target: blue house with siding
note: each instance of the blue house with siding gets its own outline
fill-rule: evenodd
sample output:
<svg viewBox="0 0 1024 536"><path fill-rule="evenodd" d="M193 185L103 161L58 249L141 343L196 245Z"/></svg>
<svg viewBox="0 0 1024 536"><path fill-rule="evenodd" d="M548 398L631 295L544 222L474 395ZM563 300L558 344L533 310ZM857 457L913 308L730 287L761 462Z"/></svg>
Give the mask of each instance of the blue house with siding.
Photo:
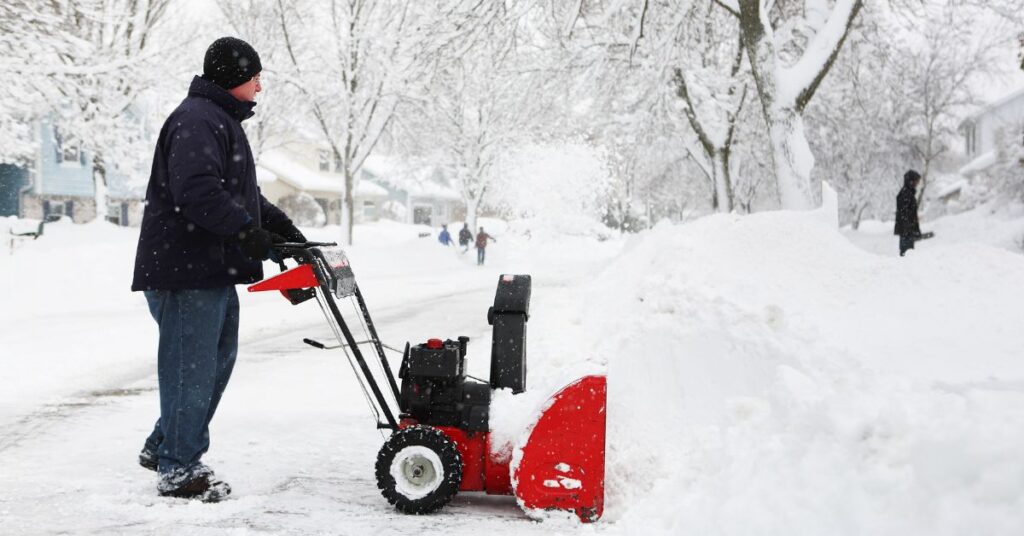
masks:
<svg viewBox="0 0 1024 536"><path fill-rule="evenodd" d="M91 156L76 143L66 138L51 116L41 119L38 124L39 147L33 172L29 174L32 184L20 197L20 216L24 218L43 219L52 215L67 216L77 223L91 221L96 216L95 193Z"/></svg>
<svg viewBox="0 0 1024 536"><path fill-rule="evenodd" d="M96 189L93 174L92 155L78 144L65 136L51 115L38 120L36 130L38 150L29 165L0 164L0 216L16 216L29 219L44 219L51 216L66 216L76 223L92 221L97 216ZM107 219L121 225L136 225L141 221L143 193L137 186L131 187L130 179L113 169L107 169Z"/></svg>

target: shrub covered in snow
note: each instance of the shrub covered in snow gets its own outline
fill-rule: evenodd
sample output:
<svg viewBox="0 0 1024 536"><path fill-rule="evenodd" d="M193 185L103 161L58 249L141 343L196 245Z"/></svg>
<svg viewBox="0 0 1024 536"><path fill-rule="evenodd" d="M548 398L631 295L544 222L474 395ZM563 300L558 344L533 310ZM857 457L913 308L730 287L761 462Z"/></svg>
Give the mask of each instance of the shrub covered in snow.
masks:
<svg viewBox="0 0 1024 536"><path fill-rule="evenodd" d="M296 225L318 227L322 226L326 224L326 215L320 204L310 194L303 192L299 192L280 199L277 205L280 208L291 218Z"/></svg>

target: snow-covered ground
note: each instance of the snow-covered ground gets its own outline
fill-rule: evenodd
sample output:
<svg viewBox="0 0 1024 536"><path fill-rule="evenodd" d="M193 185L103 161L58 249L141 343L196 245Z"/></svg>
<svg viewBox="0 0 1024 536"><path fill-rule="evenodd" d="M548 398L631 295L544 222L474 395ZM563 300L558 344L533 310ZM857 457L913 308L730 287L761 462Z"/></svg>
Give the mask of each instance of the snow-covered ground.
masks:
<svg viewBox="0 0 1024 536"><path fill-rule="evenodd" d="M301 337L329 338L315 305L292 307L274 294L242 294L242 343L234 377L214 423L208 461L236 489L231 501L212 506L156 497L153 475L135 465L135 456L157 412L154 352L156 333L141 296L128 292L137 229L57 223L40 239L0 255L0 533L468 534L1024 534L1024 329L1024 256L989 245L993 230L1017 223L976 214L979 236L954 237L955 222L934 224L938 236L903 259L894 258L895 239L881 231L837 231L825 214L774 212L742 217L717 215L679 226L665 225L622 240L580 231L561 235L542 222L484 223L499 240L489 249L487 267L417 234L422 229L384 222L358 228L351 261L384 340L394 345L436 336L470 335L470 373L486 375L490 341L485 316L499 272L532 273L534 285L529 345L530 392L545 393L588 371L607 369L610 389L606 515L597 525L530 521L509 498L464 495L436 516L408 517L393 512L377 492L371 468L380 442L354 379L340 355L302 346ZM313 239L330 239L336 228L308 232Z"/></svg>

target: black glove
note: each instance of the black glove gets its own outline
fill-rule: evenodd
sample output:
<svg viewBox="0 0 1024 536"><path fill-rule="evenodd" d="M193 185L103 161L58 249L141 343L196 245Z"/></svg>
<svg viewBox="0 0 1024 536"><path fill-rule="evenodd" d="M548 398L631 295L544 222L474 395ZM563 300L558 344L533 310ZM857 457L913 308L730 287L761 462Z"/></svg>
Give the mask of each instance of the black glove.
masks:
<svg viewBox="0 0 1024 536"><path fill-rule="evenodd" d="M286 242L295 243L304 243L308 241L306 237L302 233L291 221L286 221L279 230L281 237L283 237Z"/></svg>
<svg viewBox="0 0 1024 536"><path fill-rule="evenodd" d="M239 232L238 237L241 250L247 256L255 260L268 260L272 244L284 243L285 239L281 236L251 224Z"/></svg>

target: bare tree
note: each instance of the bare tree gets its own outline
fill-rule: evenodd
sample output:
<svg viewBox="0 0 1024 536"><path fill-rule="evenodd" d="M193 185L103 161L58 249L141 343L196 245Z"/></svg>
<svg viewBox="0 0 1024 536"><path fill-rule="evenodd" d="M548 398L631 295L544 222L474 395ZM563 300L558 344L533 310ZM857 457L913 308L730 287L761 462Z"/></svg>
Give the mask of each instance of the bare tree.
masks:
<svg viewBox="0 0 1024 536"><path fill-rule="evenodd" d="M806 209L813 206L816 195L810 176L813 165L813 157L804 132L803 115L805 109L832 66L863 4L863 0L827 0L805 4L801 1L771 0L714 0L739 19L743 45L747 54L770 135L779 199L784 209Z"/></svg>
<svg viewBox="0 0 1024 536"><path fill-rule="evenodd" d="M518 30L526 11L522 6L486 3L474 5L455 5L446 17L461 19L460 27L472 28L457 40L439 47L436 66L420 96L407 98L405 108L414 118L404 120L406 145L417 149L422 154L427 154L453 172L467 209L466 222L475 229L479 210L486 202L495 178L495 163L516 145L531 139L531 127L540 123L550 99L545 96L551 88L551 78L547 76L541 59L522 43Z"/></svg>
<svg viewBox="0 0 1024 536"><path fill-rule="evenodd" d="M70 34L90 44L88 56L71 59L79 64L97 62L123 62L124 68L115 73L96 76L83 75L74 77L78 87L77 108L67 122L85 146L91 148L96 198L96 213L98 218L106 217L108 180L113 170L130 177L144 174L149 155L149 141L147 137L146 110L136 107L140 95L154 86L159 87L159 71L146 64L156 60L159 55L167 56L168 47L157 40L155 34L166 14L172 0L77 0L66 4L63 20Z"/></svg>
<svg viewBox="0 0 1024 536"><path fill-rule="evenodd" d="M352 244L353 196L356 174L381 140L394 118L395 111L403 95L414 82L422 78L433 49L427 44L438 37L434 27L418 17L424 6L395 0L343 0L288 2L276 0L277 25L280 29L282 45L290 65L283 71L288 83L293 84L308 107L315 125L345 181L345 190L342 214L342 240Z"/></svg>
<svg viewBox="0 0 1024 536"><path fill-rule="evenodd" d="M296 121L308 113L302 93L296 85L288 82L287 78L292 72L292 62L282 44L284 38L276 0L251 0L243 2L235 0L217 0L221 13L234 33L254 46L261 56L262 72L262 90L258 96L257 113L243 124L257 160L262 153L308 137L300 128L304 121Z"/></svg>
<svg viewBox="0 0 1024 536"><path fill-rule="evenodd" d="M19 102L21 128L14 131L23 130L33 117L53 113L66 140L91 151L97 197L97 213L102 217L106 209L105 188L109 171L113 168L130 175L139 173L149 155L145 143L145 110L135 108L141 95L152 90L161 72L151 66L158 56L168 56L168 40L158 38L157 34L172 0L77 0L69 2L28 2L14 0L0 5L0 51L7 61L0 62L0 70L13 84L0 89L0 103ZM164 60L161 65L174 63Z"/></svg>
<svg viewBox="0 0 1024 536"><path fill-rule="evenodd" d="M702 151L692 155L713 185L713 207L720 212L731 212L734 204L733 182L730 171L730 157L737 130L739 117L747 96L747 72L744 55L737 28L716 16L720 10L713 1L693 5L690 24L680 25L676 49L680 52L679 66L674 69L672 81L676 88L676 93L684 103L684 113L690 127L696 136ZM699 80L700 87L693 89L693 80Z"/></svg>
<svg viewBox="0 0 1024 536"><path fill-rule="evenodd" d="M895 27L894 32L916 33L920 41L893 48L892 83L891 87L899 93L894 97L907 105L904 142L916 161L921 163L922 184L919 190L919 203L923 199L936 162L948 152L957 135L958 122L968 107L979 101L975 88L983 76L994 74L1000 42L1009 33L993 28L985 32L978 32L981 10L963 6L930 6L909 22L913 28Z"/></svg>

